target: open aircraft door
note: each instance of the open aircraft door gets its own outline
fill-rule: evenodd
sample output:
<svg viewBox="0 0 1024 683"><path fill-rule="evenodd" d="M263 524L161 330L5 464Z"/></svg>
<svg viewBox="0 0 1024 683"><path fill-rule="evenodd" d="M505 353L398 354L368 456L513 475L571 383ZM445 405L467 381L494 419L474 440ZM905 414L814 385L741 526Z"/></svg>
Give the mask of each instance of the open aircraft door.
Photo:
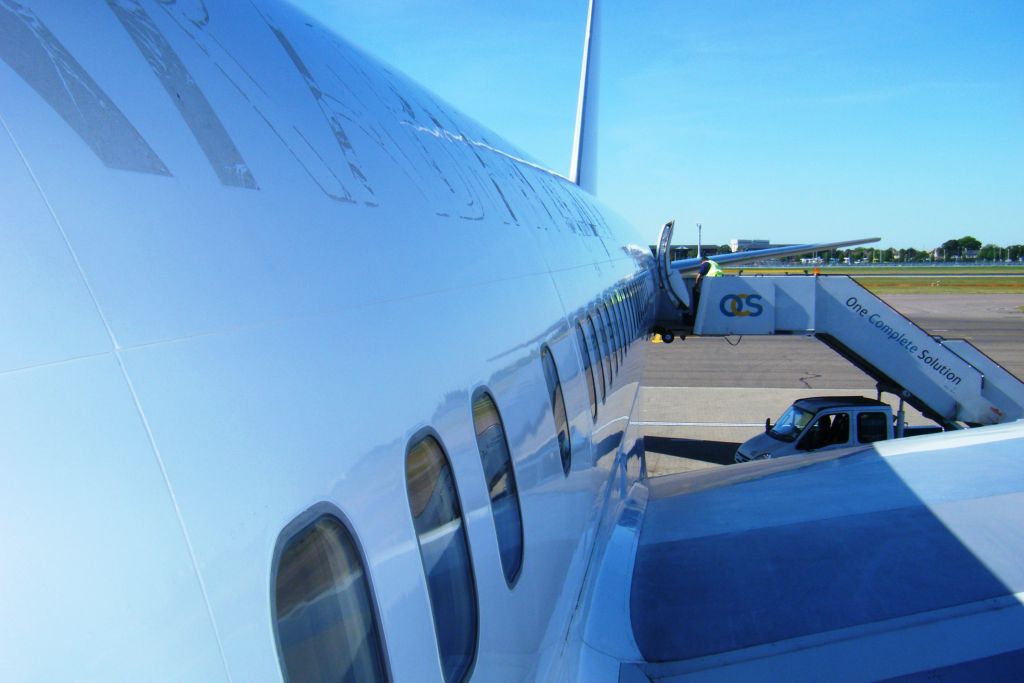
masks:
<svg viewBox="0 0 1024 683"><path fill-rule="evenodd" d="M674 228L674 220L665 224L661 230L658 241L656 257L659 292L655 331L662 335L663 340L670 343L674 337L674 332L684 330L684 317L692 307L691 291L684 281L680 272L672 269L671 244Z"/></svg>

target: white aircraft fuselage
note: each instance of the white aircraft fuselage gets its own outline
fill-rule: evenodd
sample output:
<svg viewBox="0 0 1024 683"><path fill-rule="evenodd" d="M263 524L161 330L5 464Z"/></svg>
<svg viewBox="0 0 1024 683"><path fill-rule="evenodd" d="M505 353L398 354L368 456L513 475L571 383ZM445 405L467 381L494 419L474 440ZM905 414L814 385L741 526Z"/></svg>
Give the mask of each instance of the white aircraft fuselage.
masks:
<svg viewBox="0 0 1024 683"><path fill-rule="evenodd" d="M101 680L262 681L283 677L274 618L275 557L310 510L326 510L344 523L363 557L390 675L394 680L439 679L442 674L431 604L407 490L406 458L416 438L429 433L441 444L453 469L471 560L479 626L472 675L506 680L558 675L563 648L602 525L641 473L633 415L642 365L642 339L653 315L652 260L640 236L586 193L288 6L276 3L120 1L91 3L0 0L0 169L4 212L0 257L0 447L5 465L0 510L3 532L0 679L25 681ZM511 587L504 574L470 407L481 389L492 397L504 424L518 487L524 542L520 571ZM572 449L566 470L541 357L545 345L555 358ZM584 353L593 365L596 417L590 401ZM592 347L580 348L578 321Z"/></svg>

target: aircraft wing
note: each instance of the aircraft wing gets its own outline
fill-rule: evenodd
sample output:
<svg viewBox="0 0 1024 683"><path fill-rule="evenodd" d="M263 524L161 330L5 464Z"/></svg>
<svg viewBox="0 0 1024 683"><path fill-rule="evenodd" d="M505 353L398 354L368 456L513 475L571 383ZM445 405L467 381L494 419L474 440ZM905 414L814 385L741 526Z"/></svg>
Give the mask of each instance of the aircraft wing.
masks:
<svg viewBox="0 0 1024 683"><path fill-rule="evenodd" d="M681 681L689 675L706 680L890 680L1003 680L1018 679L1024 666L1024 583L1022 517L1024 510L1024 420L1009 424L880 442L851 449L790 457L650 479L630 594L632 633L641 654L636 680Z"/></svg>
<svg viewBox="0 0 1024 683"><path fill-rule="evenodd" d="M765 249L715 255L713 260L720 265L744 263L762 259L766 257L803 254L877 242L881 239L877 237L873 237L837 242L806 244L783 246ZM700 266L700 258L686 258L688 259L672 260L671 269L681 273L691 271L696 271Z"/></svg>

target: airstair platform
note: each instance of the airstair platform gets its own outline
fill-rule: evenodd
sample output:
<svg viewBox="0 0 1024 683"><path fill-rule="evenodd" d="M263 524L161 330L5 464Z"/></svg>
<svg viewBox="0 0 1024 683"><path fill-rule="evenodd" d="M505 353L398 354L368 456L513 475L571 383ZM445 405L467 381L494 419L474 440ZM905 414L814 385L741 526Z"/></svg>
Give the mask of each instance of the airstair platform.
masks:
<svg viewBox="0 0 1024 683"><path fill-rule="evenodd" d="M930 335L847 276L727 276L705 279L691 333L701 336L797 334L817 337L876 380L880 390L896 393L931 419L950 427L1004 423L1024 417L1024 383L965 340L948 340Z"/></svg>

